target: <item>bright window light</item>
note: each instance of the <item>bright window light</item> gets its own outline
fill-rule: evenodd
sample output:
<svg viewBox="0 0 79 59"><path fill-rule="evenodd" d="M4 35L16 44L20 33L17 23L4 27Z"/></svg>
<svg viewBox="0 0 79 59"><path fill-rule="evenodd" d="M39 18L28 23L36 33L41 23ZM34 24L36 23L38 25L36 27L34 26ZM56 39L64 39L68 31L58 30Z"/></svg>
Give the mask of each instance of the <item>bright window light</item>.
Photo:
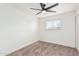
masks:
<svg viewBox="0 0 79 59"><path fill-rule="evenodd" d="M46 21L46 28L49 29L61 29L62 27L62 21L60 20L48 20L50 21Z"/></svg>

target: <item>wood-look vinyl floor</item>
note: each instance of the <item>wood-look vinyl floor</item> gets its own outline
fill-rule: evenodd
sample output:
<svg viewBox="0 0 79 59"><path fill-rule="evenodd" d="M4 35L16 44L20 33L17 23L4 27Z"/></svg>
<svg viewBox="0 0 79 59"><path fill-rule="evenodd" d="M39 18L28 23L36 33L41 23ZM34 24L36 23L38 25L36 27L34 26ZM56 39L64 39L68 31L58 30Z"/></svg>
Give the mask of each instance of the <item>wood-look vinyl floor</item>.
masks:
<svg viewBox="0 0 79 59"><path fill-rule="evenodd" d="M74 48L64 46L50 43L39 41L37 42L32 44L28 46L14 52L6 56L78 56L79 54L79 52Z"/></svg>

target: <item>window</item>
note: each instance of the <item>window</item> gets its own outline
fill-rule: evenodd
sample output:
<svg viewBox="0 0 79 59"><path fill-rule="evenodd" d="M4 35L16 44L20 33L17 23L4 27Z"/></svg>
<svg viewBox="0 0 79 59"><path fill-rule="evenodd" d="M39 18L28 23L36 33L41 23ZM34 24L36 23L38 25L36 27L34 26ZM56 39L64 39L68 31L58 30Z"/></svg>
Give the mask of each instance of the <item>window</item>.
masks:
<svg viewBox="0 0 79 59"><path fill-rule="evenodd" d="M60 20L48 20L50 21L46 21L46 29L61 29L62 27L62 21Z"/></svg>

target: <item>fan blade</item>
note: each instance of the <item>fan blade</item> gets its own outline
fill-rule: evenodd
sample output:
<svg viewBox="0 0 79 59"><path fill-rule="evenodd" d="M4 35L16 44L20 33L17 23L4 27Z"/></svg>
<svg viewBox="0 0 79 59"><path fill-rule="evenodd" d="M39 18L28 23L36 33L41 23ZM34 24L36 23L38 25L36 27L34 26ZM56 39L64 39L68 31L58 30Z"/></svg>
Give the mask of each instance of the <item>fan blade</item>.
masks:
<svg viewBox="0 0 79 59"><path fill-rule="evenodd" d="M56 11L46 10L48 12L52 12L56 13Z"/></svg>
<svg viewBox="0 0 79 59"><path fill-rule="evenodd" d="M44 9L44 8L46 5L42 3L40 3L40 5L42 9L43 11Z"/></svg>
<svg viewBox="0 0 79 59"><path fill-rule="evenodd" d="M51 8L59 5L58 3L55 4L47 8L44 8L47 10Z"/></svg>
<svg viewBox="0 0 79 59"><path fill-rule="evenodd" d="M37 10L41 11L41 9L31 8L29 8L33 10Z"/></svg>
<svg viewBox="0 0 79 59"><path fill-rule="evenodd" d="M41 11L36 14L37 15L41 13L43 12Z"/></svg>

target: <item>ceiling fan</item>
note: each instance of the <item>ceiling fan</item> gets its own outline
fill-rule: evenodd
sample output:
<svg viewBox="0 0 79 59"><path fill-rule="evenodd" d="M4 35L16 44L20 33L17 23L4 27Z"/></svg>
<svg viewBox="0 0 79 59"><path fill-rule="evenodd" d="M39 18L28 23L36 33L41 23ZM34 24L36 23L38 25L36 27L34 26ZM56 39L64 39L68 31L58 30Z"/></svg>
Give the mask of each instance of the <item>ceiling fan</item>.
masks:
<svg viewBox="0 0 79 59"><path fill-rule="evenodd" d="M31 8L29 8L33 10L37 10L41 11L36 14L37 15L41 13L50 12L57 12L55 11L50 10L50 9L59 5L58 3L57 3L46 8L45 9L46 4L42 3L40 3L41 9Z"/></svg>

